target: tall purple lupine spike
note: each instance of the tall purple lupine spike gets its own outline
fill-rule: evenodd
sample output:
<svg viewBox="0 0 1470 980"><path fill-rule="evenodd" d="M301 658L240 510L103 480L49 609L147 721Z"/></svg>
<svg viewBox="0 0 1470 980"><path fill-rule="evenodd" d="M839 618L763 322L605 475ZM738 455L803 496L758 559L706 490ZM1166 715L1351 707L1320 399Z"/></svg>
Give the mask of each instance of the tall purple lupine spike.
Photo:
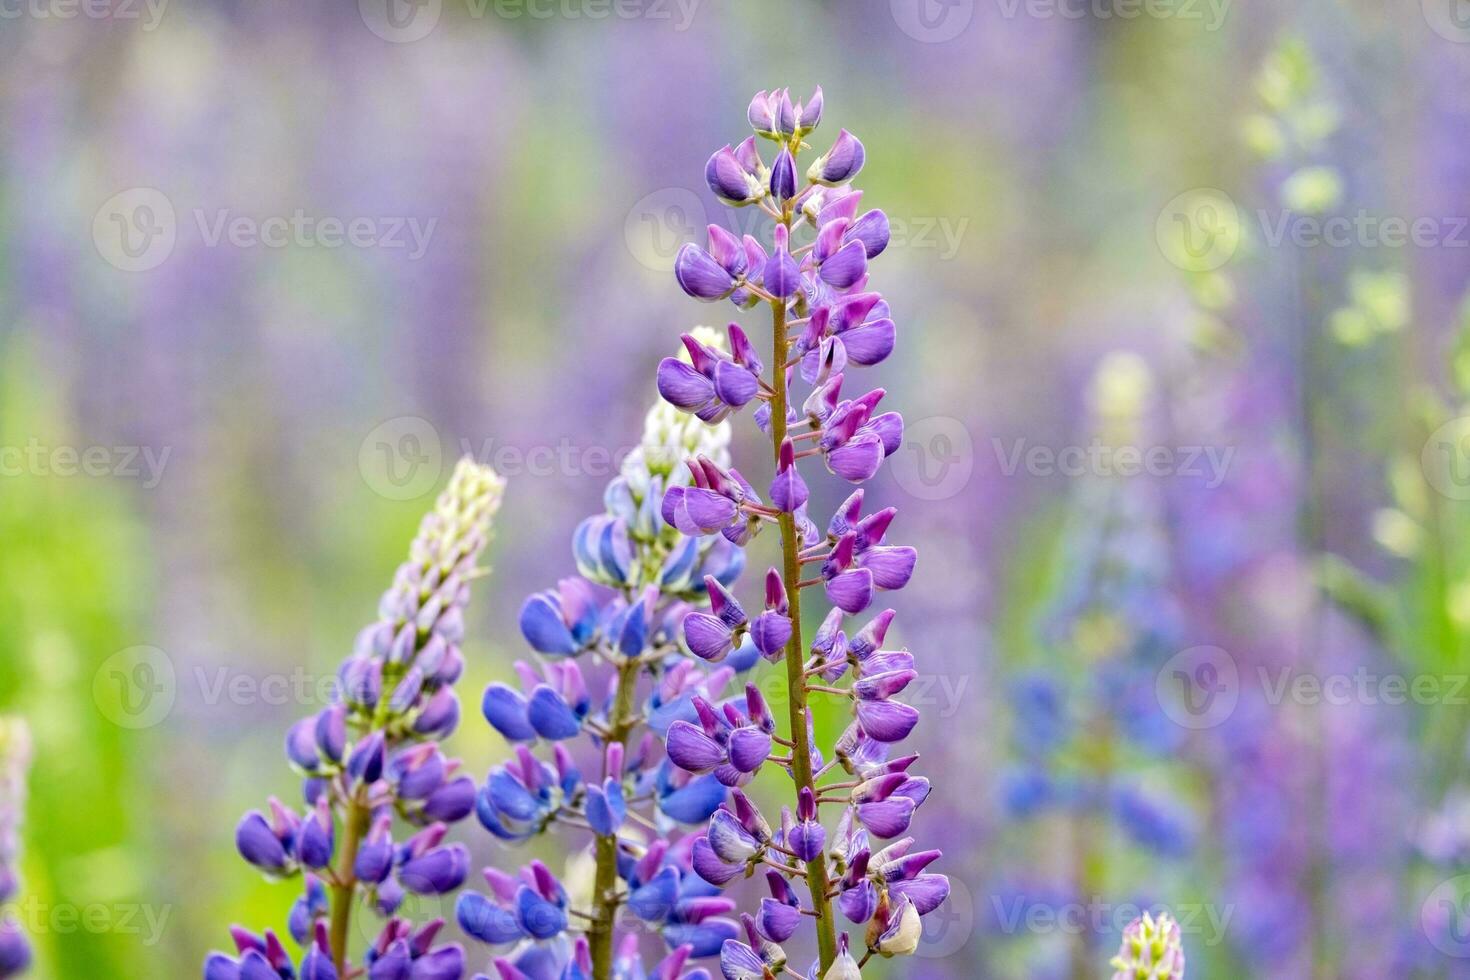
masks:
<svg viewBox="0 0 1470 980"><path fill-rule="evenodd" d="M0 717L0 908L8 907L19 890L18 866L20 854L19 830L25 807L27 773L30 757L30 740L28 727L22 719ZM31 948L26 936L8 914L0 914L0 978L18 977L31 963Z"/></svg>
<svg viewBox="0 0 1470 980"><path fill-rule="evenodd" d="M857 212L861 194L846 184L865 164L865 147L846 129L806 171L807 185L797 187L795 159L823 113L821 89L802 107L784 89L756 94L747 115L757 135L778 144L760 199L735 198L735 204L756 204L776 221L769 248L746 235L742 264L730 257L731 248L691 251L675 271L686 292L706 301L728 296L742 309L765 303L772 316L770 376L748 358L735 359L758 378L756 425L769 438L776 472L767 506L742 481L741 494L716 492L713 483L666 499L662 514L679 531L746 544L756 526L776 525L781 541L782 563L768 574L764 611L748 625L738 603L718 589L715 610L685 619L685 639L693 654L712 659L730 655L747 629L759 654L786 667L787 734L783 739L753 720L765 701L747 702L748 713L700 701L665 729L669 758L689 779L714 777L741 786L757 750L775 740L790 752L777 761L792 778L795 809L785 807L776 851L766 820L742 792L713 813L707 833L692 847L692 868L717 888L764 862L776 878L758 916L742 916L745 935L726 939L719 955L726 977L766 977L785 969L784 943L808 920L815 925L819 957L806 977L840 980L861 974L834 917L836 909L864 928L866 959L911 954L918 945L921 918L945 902L949 880L925 870L938 851L906 861L913 839L880 845L906 832L930 785L909 772L915 756L888 761L893 746L913 731L921 716L897 697L915 676L913 653L881 649L894 613L886 610L848 639L844 618L867 610L880 590L901 590L912 576L918 553L888 540L897 512L891 507L862 517L863 491L854 492L820 532L807 511L810 493L799 471L800 460L819 455L832 475L856 485L871 479L902 442L903 420L897 412L878 412L884 389L844 397L844 373L883 362L894 349L895 328L887 302L868 288L869 262L885 251L891 230L882 211ZM673 407L705 419L726 416L704 367L660 369L660 389ZM808 694L814 689L846 698L854 719L829 754L814 744ZM814 640L808 661L801 633L802 591L820 585L833 608ZM711 181L720 197L746 193L730 162L717 153L730 180ZM844 810L830 835L820 818L823 805ZM791 390L798 378L811 388L805 396ZM807 901L796 899L794 883L805 887ZM823 783L839 767L846 779Z"/></svg>
<svg viewBox="0 0 1470 980"><path fill-rule="evenodd" d="M492 770L475 797L475 813L490 834L517 843L557 827L591 839L571 860L566 886L546 866L532 862L515 879L488 868L489 895L467 890L457 901L457 919L467 934L491 946L517 946L494 963L502 977L606 978L649 974L638 960L637 931L618 922L619 909L662 935L670 952L653 976L707 978L705 969L684 970L685 961L714 957L739 931L729 898L710 896L695 867L714 858L700 829L726 803L730 787L748 782L771 755L771 718L758 692L745 698L746 712L720 699L727 682L759 660L745 612L729 589L744 566L742 544L773 511L729 463L727 415L760 396L761 362L741 328L732 325L725 340L707 327L685 334L681 354L665 359L658 372L660 399L647 414L643 440L604 492L605 511L584 521L572 538L580 575L528 600L520 625L533 649L554 661L543 668L520 664L520 689L502 681L487 688L482 705L487 722L516 746L513 760ZM710 260L731 276L747 273L747 253L728 234L712 228ZM580 769L572 749L587 746ZM656 751L663 736L670 739L667 754ZM763 637L779 627L764 619Z"/></svg>
<svg viewBox="0 0 1470 980"><path fill-rule="evenodd" d="M387 956L414 963L414 974L457 980L463 973L463 951L456 945L433 946L437 927L426 927L410 942L411 923L392 917L362 965L351 966L348 947L351 917L359 901L391 917L409 892L433 896L457 890L468 873L468 851L443 839L449 824L467 817L474 807L474 785L440 749L437 740L453 732L460 712L453 686L463 670L464 611L505 485L494 471L467 458L458 463L447 486L422 521L404 562L379 602L379 620L359 633L353 654L342 664L334 703L290 728L285 745L288 762L304 775L305 808L298 813L272 797L268 810L248 812L236 829L237 847L244 858L272 878L293 878L304 873L305 889L289 920L293 938L306 949L298 972L272 932L259 939L236 927L237 957L213 952L204 963L205 980L299 976L327 980L362 974L398 976L377 963ZM426 828L395 847L392 835L395 822Z"/></svg>

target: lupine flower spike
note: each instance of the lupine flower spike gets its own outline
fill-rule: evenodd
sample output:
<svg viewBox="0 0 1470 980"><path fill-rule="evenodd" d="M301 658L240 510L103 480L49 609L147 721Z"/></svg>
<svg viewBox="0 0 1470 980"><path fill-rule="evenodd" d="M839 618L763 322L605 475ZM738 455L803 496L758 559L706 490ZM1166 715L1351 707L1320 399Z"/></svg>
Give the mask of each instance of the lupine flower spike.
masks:
<svg viewBox="0 0 1470 980"><path fill-rule="evenodd" d="M303 777L304 808L294 808L273 797L265 809L248 812L236 827L236 845L242 857L271 879L299 879L302 889L289 918L289 934L305 951L298 968L275 933L231 929L235 954L211 953L204 965L204 980L269 980L274 977L328 980L364 975L373 980L414 977L457 980L463 975L464 951L458 944L435 944L441 919L417 926L397 914L407 894L435 896L457 891L469 873L465 846L444 840L450 825L468 816L475 808L476 784L438 744L456 729L461 709L453 686L463 671L464 611L505 485L494 471L465 458L421 525L408 554L378 606L378 620L359 633L353 653L341 664L334 702L290 728L285 741L286 758ZM360 902L369 906L386 922L357 965L349 961L350 918Z"/></svg>
<svg viewBox="0 0 1470 980"><path fill-rule="evenodd" d="M732 324L724 337L702 326L684 335L681 353L661 364L656 382L662 397L647 414L642 441L604 492L604 512L584 520L572 537L578 574L526 599L520 618L522 633L539 660L516 663L518 680L492 683L482 699L484 718L514 746L512 758L491 771L475 796L478 820L495 837L516 843L558 829L581 841L564 870L534 860L513 875L487 867L484 892L468 889L456 903L459 925L491 950L484 958L502 978L705 978L710 974L688 961L714 957L742 927L727 915L735 906L694 870L706 838L697 831L727 804L730 788L748 782L771 755L773 721L753 686L742 702L723 701L725 686L761 657L756 644L779 637L770 609L752 623L730 590L744 566L743 545L774 512L729 463L730 426L723 420L760 395L762 364L740 327ZM706 174L717 194L737 203L752 149L716 153ZM744 272L744 251L712 228L715 264ZM648 928L663 936L668 955L650 970L641 962L638 937ZM667 757L658 746L666 733L671 739Z"/></svg>
<svg viewBox="0 0 1470 980"><path fill-rule="evenodd" d="M0 717L0 910L9 907L19 890L18 866L19 860L19 832L26 801L26 778L30 755L29 729L21 719ZM0 911L0 978L16 977L25 972L31 961L31 947L19 924Z"/></svg>
<svg viewBox="0 0 1470 980"><path fill-rule="evenodd" d="M1179 925L1168 912L1161 912L1156 918L1146 911L1143 916L1130 923L1125 929L1118 955L1110 963L1114 971L1111 980L1183 980L1185 973L1185 961Z"/></svg>
<svg viewBox="0 0 1470 980"><path fill-rule="evenodd" d="M819 958L803 976L827 980L857 977L868 958L911 955L920 941L920 919L946 901L950 883L928 869L941 855L905 836L930 784L911 772L916 756L894 757L894 749L920 722L918 710L896 699L917 676L913 654L884 647L894 611L867 613L883 592L903 589L914 572L918 553L887 538L898 512L890 507L863 515L864 490L856 489L821 531L807 513L812 494L801 472L802 460L817 456L835 478L862 486L902 444L903 418L879 408L885 390L856 388L855 375L892 354L896 331L888 304L868 287L869 265L889 244L889 222L880 210L858 211L861 194L849 185L867 160L864 145L846 129L803 171L795 162L823 114L821 89L802 105L785 89L757 93L747 112L756 137L775 143L768 167L750 139L714 154L705 175L716 196L729 205L758 207L776 221L769 244L746 236L740 246L718 226L711 226L708 249L687 245L676 262L676 282L691 296L704 302L727 298L741 310L765 304L771 314L771 374L750 353L747 331L730 326L731 355L714 354L685 340L688 358L665 360L658 372L658 389L671 406L707 423L721 423L752 402L755 425L768 437L776 471L765 502L735 468L694 459L690 486L670 488L659 511L669 526L685 534L744 547L768 524L777 530L782 558L766 575L763 610L752 617L727 582L709 582L710 609L682 619L683 649L701 660L724 663L752 644L757 655L784 667L788 712L783 735L753 686L744 701L719 702L703 692L664 730L668 762L690 780L711 779L732 789L729 802L720 799L690 851L693 871L713 889L763 870L771 893L720 948L720 967L726 978L765 978L792 971L782 946L809 923L815 928ZM741 788L767 760L791 778L791 801L775 829ZM813 743L809 696L839 697L852 713L852 723L828 751ZM833 608L807 647L801 635L801 592L817 587ZM837 925L838 913L861 930L862 954L854 955ZM830 827L822 818L823 806L842 810ZM867 623L848 632L847 617L867 614Z"/></svg>

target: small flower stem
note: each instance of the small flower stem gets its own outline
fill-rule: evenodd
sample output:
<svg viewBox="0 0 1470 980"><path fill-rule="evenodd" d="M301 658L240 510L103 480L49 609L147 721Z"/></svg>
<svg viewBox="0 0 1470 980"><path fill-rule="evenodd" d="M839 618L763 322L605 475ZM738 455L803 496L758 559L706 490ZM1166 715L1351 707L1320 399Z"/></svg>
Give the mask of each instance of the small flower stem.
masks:
<svg viewBox="0 0 1470 980"><path fill-rule="evenodd" d="M344 837L331 891L331 910L329 928L329 940L334 963L339 975L346 975L348 935L357 882L354 869L357 853L371 821L371 810L355 796L348 805L345 817Z"/></svg>
<svg viewBox="0 0 1470 980"><path fill-rule="evenodd" d="M594 849L596 862L593 893L593 907L588 933L594 980L607 980L611 977L618 898L616 894L618 845L616 835L595 837ZM609 744L614 741L625 745L637 722L633 709L634 693L641 664L638 658L628 658L619 665L618 686L610 718Z"/></svg>
<svg viewBox="0 0 1470 980"><path fill-rule="evenodd" d="M358 881L354 869L358 850L372 822L372 802L364 798L368 787L354 787L349 797L345 792L344 836L331 890L329 926L329 944L338 975L347 976L348 935ZM362 737L387 728L390 699L385 695L381 696ZM384 670L384 691L391 691L407 666ZM414 657L426 640L426 633L417 638Z"/></svg>
<svg viewBox="0 0 1470 980"><path fill-rule="evenodd" d="M787 675L790 738L794 744L791 771L798 793L804 788L815 792L809 737L806 723L807 697L801 633L800 581L801 571L800 553L801 544L792 513L782 513L778 520L783 554L783 573L793 630L787 645L785 660ZM771 303L773 318L773 396L771 402L770 428L774 457L779 460L781 445L786 436L788 403L786 371L783 367L789 357L785 301ZM825 974L837 956L836 933L828 894L829 884L826 857L824 853L805 865L812 909L815 914L821 974ZM788 208L782 220L789 226L791 215Z"/></svg>

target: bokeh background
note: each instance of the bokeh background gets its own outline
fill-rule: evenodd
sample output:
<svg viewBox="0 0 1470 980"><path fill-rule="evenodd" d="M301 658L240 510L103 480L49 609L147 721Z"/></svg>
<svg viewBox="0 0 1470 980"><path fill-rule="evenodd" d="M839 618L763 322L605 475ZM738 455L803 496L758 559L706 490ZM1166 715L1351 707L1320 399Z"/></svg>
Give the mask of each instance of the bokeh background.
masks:
<svg viewBox="0 0 1470 980"><path fill-rule="evenodd" d="M914 959L876 969L911 977L1097 977L1135 907L1176 910L1194 977L1366 978L1470 976L1470 791L1465 768L1470 628L1470 346L1463 346L1470 244L1470 7L1460 0L1149 0L553 0L330 4L29 0L0 10L0 710L29 720L35 741L19 914L39 946L38 978L189 977L232 922L280 927L295 890L262 882L232 852L238 814L295 785L281 755L281 733L319 700L453 460L468 451L510 479L489 578L470 607L468 699L523 653L514 618L522 597L571 569L568 536L639 432L657 362L689 326L729 315L684 297L669 274L676 246L729 217L702 185L705 156L744 134L743 108L757 88L826 89L825 134L846 125L867 143L866 200L891 214L895 239L875 271L902 331L882 381L910 423L904 447L875 488L922 554L915 582L897 598L901 639L921 660L919 747L936 788L915 827L943 848L954 891ZM451 745L480 774L505 748L473 713ZM457 832L484 862L511 863L470 821Z"/></svg>

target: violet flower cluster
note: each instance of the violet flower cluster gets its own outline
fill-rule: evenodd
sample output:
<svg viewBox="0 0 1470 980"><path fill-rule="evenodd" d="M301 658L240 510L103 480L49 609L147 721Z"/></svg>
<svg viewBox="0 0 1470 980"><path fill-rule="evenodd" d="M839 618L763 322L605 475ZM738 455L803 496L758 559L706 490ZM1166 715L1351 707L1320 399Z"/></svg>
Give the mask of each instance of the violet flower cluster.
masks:
<svg viewBox="0 0 1470 980"><path fill-rule="evenodd" d="M762 607L751 612L718 582L711 582L711 609L683 620L684 646L705 661L721 662L748 640L766 661L784 666L788 715L784 737L756 694L724 703L695 699L696 715L668 726L667 757L683 772L715 779L732 790L691 850L694 870L715 886L762 873L771 893L720 951L721 971L730 980L768 979L792 970L782 947L809 921L816 933L818 958L802 976L827 980L858 977L869 957L912 954L920 941L920 919L947 899L949 880L927 870L941 852L918 849L906 831L930 784L910 771L917 757L894 752L919 721L919 712L896 698L917 675L913 654L883 646L895 612L872 610L880 592L901 589L914 573L916 549L889 542L895 508L865 509L865 484L902 442L903 420L897 412L881 411L884 389L857 387L858 369L880 364L894 349L895 328L887 302L868 287L868 266L889 244L889 221L881 210L860 211L862 193L849 185L865 162L864 145L844 129L798 180L797 157L822 118L822 90L804 104L793 103L787 90L758 93L747 114L756 135L713 154L704 173L712 192L729 206L757 208L773 222L768 243L711 224L707 248L686 244L676 258L676 279L689 296L771 313L770 374L744 328L730 324L728 352L686 335L687 359L665 359L658 369L658 390L669 403L710 423L755 402L755 423L770 441L775 474L763 497L740 472L703 457L687 461L692 482L664 494L661 516L679 531L745 546L767 525L777 528L783 560L766 574ZM800 463L816 457L839 479L859 486L820 527L808 514L810 494ZM771 822L741 789L765 767L789 776L791 803ZM810 695L835 697L853 718L829 754L814 743ZM801 601L815 591L832 606L809 643L802 636ZM862 930L855 940L840 929L838 916ZM823 820L823 806L841 810L836 822ZM767 164L757 137L775 144ZM862 625L849 627L848 616L867 616Z"/></svg>
<svg viewBox="0 0 1470 980"><path fill-rule="evenodd" d="M470 857L463 845L444 843L447 829L474 810L476 786L441 749L440 742L456 729L461 708L453 687L463 670L464 611L505 485L494 471L465 458L419 528L408 557L379 603L378 620L359 633L353 654L342 663L334 703L290 728L285 747L288 760L303 776L304 810L272 798L266 811L251 811L240 821L235 838L240 855L271 879L298 879L303 889L290 914L289 933L306 952L297 962L272 930L259 935L234 926L235 955L212 953L204 964L204 980L333 980L364 976L372 980L460 980L465 957L460 945L435 943L444 922L438 919L416 925L398 914L407 894L441 895L457 891L467 878ZM361 902L387 920L358 965L348 961L350 917Z"/></svg>
<svg viewBox="0 0 1470 980"><path fill-rule="evenodd" d="M25 806L27 773L30 757L29 729L20 718L0 718L0 907L7 905L19 891L19 830ZM29 942L17 923L0 914L0 978L18 977L29 967L32 956Z"/></svg>
<svg viewBox="0 0 1470 980"><path fill-rule="evenodd" d="M481 709L489 724L514 746L512 758L491 771L476 797L477 818L493 836L517 843L558 828L585 839L561 874L534 860L514 875L486 868L487 893L468 890L458 899L457 918L465 932L494 948L490 961L502 979L708 977L707 970L685 967L689 960L715 955L740 927L726 915L735 905L694 872L694 834L728 798L727 785L714 775L679 770L663 755L660 739L671 725L694 719L760 656L748 641L716 669L690 657L678 645L684 622L729 608L728 590L744 567L744 552L723 537L692 537L663 522L662 502L696 483L682 460L697 457L725 473L731 429L727 424L706 425L657 402L647 414L642 441L606 488L603 513L585 519L572 538L578 573L524 601L519 628L537 658L515 663L518 684L493 683L485 691ZM640 961L639 938L647 930L661 935L668 950L650 974ZM741 703L757 725L770 722L760 693L749 687ZM691 335L692 349L724 353L715 332L700 328Z"/></svg>

